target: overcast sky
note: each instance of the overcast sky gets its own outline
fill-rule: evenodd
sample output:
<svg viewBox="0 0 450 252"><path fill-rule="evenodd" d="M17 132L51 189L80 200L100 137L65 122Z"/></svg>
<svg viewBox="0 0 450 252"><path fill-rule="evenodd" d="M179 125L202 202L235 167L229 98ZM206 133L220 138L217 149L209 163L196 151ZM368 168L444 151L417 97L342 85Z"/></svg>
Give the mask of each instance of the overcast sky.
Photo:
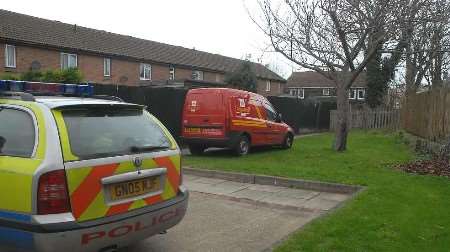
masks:
<svg viewBox="0 0 450 252"><path fill-rule="evenodd" d="M124 1L85 0L71 1L59 1L41 0L37 1L21 0L2 1L1 8L12 11L39 17L87 27L156 41L186 47L237 58L245 58L245 54L252 54L252 61L260 61L265 64L275 65L279 73L286 77L290 75L292 68L286 59L273 53L262 53L268 44L267 39L248 16L245 5L252 11L258 10L254 0L170 0Z"/></svg>

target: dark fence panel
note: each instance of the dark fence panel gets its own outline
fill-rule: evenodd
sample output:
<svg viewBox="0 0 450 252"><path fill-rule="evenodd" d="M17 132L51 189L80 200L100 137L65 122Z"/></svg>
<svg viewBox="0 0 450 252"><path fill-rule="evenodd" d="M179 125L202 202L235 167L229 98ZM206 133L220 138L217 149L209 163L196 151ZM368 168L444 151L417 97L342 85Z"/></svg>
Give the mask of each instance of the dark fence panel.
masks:
<svg viewBox="0 0 450 252"><path fill-rule="evenodd" d="M188 90L176 88L164 88L142 87L108 85L98 84L94 86L94 91L96 95L107 95L120 97L127 102L139 104L147 106L147 110L160 120L178 141L181 134L181 124L183 107L186 94Z"/></svg>
<svg viewBox="0 0 450 252"><path fill-rule="evenodd" d="M336 109L336 102L332 99L324 98L304 99L304 100L292 97L280 97L272 96L267 98L283 116L283 120L294 129L297 134L302 130L314 131L327 130L330 126L330 110Z"/></svg>

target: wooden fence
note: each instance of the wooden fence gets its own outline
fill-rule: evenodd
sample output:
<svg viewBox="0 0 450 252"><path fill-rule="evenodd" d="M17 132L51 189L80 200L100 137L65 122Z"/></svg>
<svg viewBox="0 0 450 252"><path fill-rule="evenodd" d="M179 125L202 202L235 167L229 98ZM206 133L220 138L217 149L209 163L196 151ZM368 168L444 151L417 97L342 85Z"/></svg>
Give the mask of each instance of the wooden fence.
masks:
<svg viewBox="0 0 450 252"><path fill-rule="evenodd" d="M443 88L421 93L408 95L403 104L401 111L402 120L401 124L404 130L412 134L428 140L438 142L450 137L450 88Z"/></svg>
<svg viewBox="0 0 450 252"><path fill-rule="evenodd" d="M396 130L400 128L400 110L393 110L377 109L373 110L367 109L362 110L350 111L349 124L350 128L367 129L385 129ZM330 113L330 130L332 131L336 129L337 123L337 111L333 109Z"/></svg>

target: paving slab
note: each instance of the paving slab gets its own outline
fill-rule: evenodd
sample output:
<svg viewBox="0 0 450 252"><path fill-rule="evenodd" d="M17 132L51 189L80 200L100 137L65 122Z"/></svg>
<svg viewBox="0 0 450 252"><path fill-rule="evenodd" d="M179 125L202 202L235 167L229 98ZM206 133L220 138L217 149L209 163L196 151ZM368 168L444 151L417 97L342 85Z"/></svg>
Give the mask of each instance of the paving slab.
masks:
<svg viewBox="0 0 450 252"><path fill-rule="evenodd" d="M208 251L263 251L272 247L273 245L313 219L319 216L319 213L306 212L282 210L272 208L256 206L245 202L236 202L211 196L206 194L191 192L188 210L184 219L180 224L169 230L167 234L161 235L157 235L126 249L121 250L121 252L152 252L175 251L197 252Z"/></svg>
<svg viewBox="0 0 450 252"><path fill-rule="evenodd" d="M168 231L166 235L157 235L126 249L119 250L123 252L184 251L264 251L270 250L283 239L307 223L334 208L352 196L348 194L327 193L309 190L295 189L277 186L250 184L197 176L185 175L184 182L190 191L189 207L185 217L181 223Z"/></svg>

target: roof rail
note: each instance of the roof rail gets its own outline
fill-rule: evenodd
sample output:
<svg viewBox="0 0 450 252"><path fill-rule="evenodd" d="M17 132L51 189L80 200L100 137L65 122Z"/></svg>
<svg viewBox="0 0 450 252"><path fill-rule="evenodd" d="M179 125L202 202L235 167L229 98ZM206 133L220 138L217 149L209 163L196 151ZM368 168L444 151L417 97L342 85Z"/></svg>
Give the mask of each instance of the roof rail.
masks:
<svg viewBox="0 0 450 252"><path fill-rule="evenodd" d="M9 91L5 92L0 92L0 97L5 96L10 97L14 99L16 99L18 98L23 101L32 101L32 102L36 101L34 96L32 94L24 92L12 92Z"/></svg>
<svg viewBox="0 0 450 252"><path fill-rule="evenodd" d="M94 95L89 97L90 98L99 99L115 101L122 102L123 102L125 101L121 98L116 96L102 95Z"/></svg>

